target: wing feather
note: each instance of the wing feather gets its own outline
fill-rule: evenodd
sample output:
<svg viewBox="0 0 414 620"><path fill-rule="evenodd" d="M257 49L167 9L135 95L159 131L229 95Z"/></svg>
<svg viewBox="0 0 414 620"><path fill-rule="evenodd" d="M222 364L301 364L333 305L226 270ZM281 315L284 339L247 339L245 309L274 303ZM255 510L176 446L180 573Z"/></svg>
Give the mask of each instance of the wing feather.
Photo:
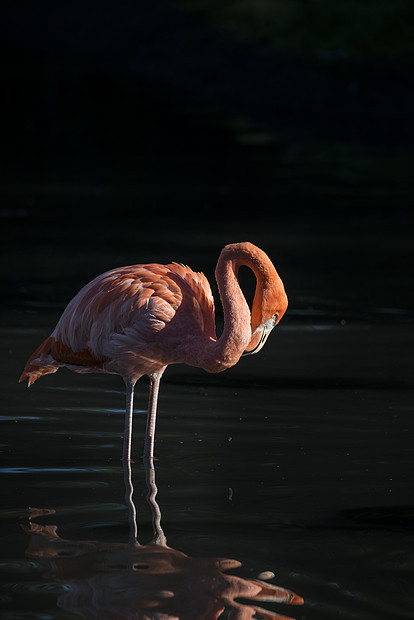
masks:
<svg viewBox="0 0 414 620"><path fill-rule="evenodd" d="M122 355L122 350L138 350L152 346L156 336L162 332L169 339L168 346L176 346L191 335L196 336L203 334L207 337L215 337L214 303L209 283L203 274L194 272L187 267L173 263L168 265L135 265L111 270L96 278L82 289L68 305L52 334L52 338L61 343L60 351L70 349L74 352L90 351L93 358L103 361ZM174 318L174 329L164 330L167 325L171 325ZM59 361L65 362L63 353Z"/></svg>

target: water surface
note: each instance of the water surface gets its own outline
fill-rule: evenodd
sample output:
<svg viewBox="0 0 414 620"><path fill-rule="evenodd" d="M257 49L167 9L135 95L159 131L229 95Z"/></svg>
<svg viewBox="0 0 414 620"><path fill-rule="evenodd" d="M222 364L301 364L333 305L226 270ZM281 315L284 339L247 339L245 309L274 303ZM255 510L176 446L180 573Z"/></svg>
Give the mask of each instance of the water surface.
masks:
<svg viewBox="0 0 414 620"><path fill-rule="evenodd" d="M140 618L195 620L200 617L315 620L404 620L413 617L413 338L413 139L412 38L406 3L283 2L186 2L128 3L119 10L108 4L26 3L6 3L0 68L4 93L0 187L0 361L0 618L6 620L122 620ZM29 355L52 330L67 302L92 278L113 267L138 263L178 261L204 272L214 287L215 262L224 244L248 240L267 251L284 281L290 302L288 312L259 354L242 359L236 367L218 376L182 366L168 368L161 384L154 471L141 462L148 384L144 378L137 384L132 471L125 471L121 462L124 403L123 380L114 376L77 376L64 369L35 383L30 390L16 382ZM247 271L239 273L247 299L252 300L255 282Z"/></svg>
<svg viewBox="0 0 414 620"><path fill-rule="evenodd" d="M405 324L321 323L299 320L282 323L260 355L242 359L238 366L221 375L210 375L181 365L168 368L160 395L155 467L159 524L170 550L191 565L191 576L201 565L215 584L222 568L230 594L222 597L225 613L240 611L239 602L296 618L408 618L412 613L412 417L410 352L413 336ZM3 375L2 456L1 474L4 506L2 510L2 601L4 618L46 618L101 617L103 612L89 609L91 575L87 562L101 563L96 577L112 602L122 595L116 583L123 583L124 609L128 610L125 582L135 593L150 586L133 567L150 561L141 557L154 537L154 506L148 500L148 473L140 460L148 385L143 378L137 388L132 474L139 540L144 547L131 551L127 544L131 536L131 507L125 499L125 480L121 460L124 398L122 380L111 376L76 376L65 370L40 380L28 391L15 385L21 359L39 343L42 329L3 329L3 343L10 362ZM232 578L247 588L266 570L274 575L269 584L295 593L305 604L288 607L273 592L266 602L238 598ZM179 599L188 588L199 589L182 566L170 584ZM228 558L221 566L213 562L213 574L202 558ZM195 618L184 598L185 618ZM168 613L168 596L159 607ZM168 590L168 577L164 583L156 591ZM78 557L75 569L68 558ZM91 547L99 559L90 560Z"/></svg>

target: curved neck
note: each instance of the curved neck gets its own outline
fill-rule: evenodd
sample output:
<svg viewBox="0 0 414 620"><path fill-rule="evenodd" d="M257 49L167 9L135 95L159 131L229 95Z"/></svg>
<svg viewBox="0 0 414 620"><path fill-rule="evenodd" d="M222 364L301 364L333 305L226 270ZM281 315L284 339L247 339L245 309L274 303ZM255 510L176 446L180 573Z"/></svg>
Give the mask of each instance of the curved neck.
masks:
<svg viewBox="0 0 414 620"><path fill-rule="evenodd" d="M224 319L224 329L219 339L211 343L205 352L202 368L210 372L220 372L236 364L245 350L251 338L250 311L238 281L238 275L239 267L243 264L247 264L241 257L239 248L235 246L226 246L220 254L215 273L223 309Z"/></svg>
<svg viewBox="0 0 414 620"><path fill-rule="evenodd" d="M219 372L236 364L245 350L255 352L258 346L263 346L269 332L280 319L286 310L288 302L282 282L270 260L264 252L249 242L226 245L221 253L216 268L216 278L222 303L224 315L224 331L218 340L210 339L201 353L201 364L196 364L211 372ZM254 273L256 277L256 287L251 314L238 280L238 270L243 265L249 267Z"/></svg>

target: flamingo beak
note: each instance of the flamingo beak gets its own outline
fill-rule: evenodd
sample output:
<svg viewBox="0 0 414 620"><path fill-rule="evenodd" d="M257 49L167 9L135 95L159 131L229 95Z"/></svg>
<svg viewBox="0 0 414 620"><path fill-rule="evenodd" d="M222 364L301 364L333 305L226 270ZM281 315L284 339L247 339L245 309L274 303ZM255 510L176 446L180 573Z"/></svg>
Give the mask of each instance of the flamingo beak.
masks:
<svg viewBox="0 0 414 620"><path fill-rule="evenodd" d="M251 355L256 353L260 351L266 342L269 335L276 323L275 319L273 317L265 323L259 326L254 333L261 332L258 344L251 350L245 352L241 355L244 356Z"/></svg>

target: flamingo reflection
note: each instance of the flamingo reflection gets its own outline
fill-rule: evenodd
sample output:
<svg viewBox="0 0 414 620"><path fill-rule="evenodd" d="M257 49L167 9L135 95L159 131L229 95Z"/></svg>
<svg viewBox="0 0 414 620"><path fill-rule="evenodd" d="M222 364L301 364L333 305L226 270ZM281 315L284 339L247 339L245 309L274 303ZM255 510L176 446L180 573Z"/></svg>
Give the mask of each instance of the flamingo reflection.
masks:
<svg viewBox="0 0 414 620"><path fill-rule="evenodd" d="M129 543L110 543L98 541L76 541L64 539L59 536L55 525L40 525L32 520L53 511L34 509L29 510L29 524L21 526L31 538L26 553L27 557L48 559L50 570L42 576L48 580L52 579L65 584L67 590L59 595L57 603L59 608L89 620L217 620L227 611L226 617L232 620L246 620L260 617L264 620L294 620L289 617L261 607L262 602L302 605L304 600L289 590L258 580L241 578L224 572L242 565L236 560L217 558L193 558L168 546L161 525L161 512L156 500L157 490L152 460L146 470L147 498L152 513L153 537L150 543L141 545L138 541L138 536L130 462L124 461L125 497L129 512L130 534ZM241 597L249 602L238 602Z"/></svg>

